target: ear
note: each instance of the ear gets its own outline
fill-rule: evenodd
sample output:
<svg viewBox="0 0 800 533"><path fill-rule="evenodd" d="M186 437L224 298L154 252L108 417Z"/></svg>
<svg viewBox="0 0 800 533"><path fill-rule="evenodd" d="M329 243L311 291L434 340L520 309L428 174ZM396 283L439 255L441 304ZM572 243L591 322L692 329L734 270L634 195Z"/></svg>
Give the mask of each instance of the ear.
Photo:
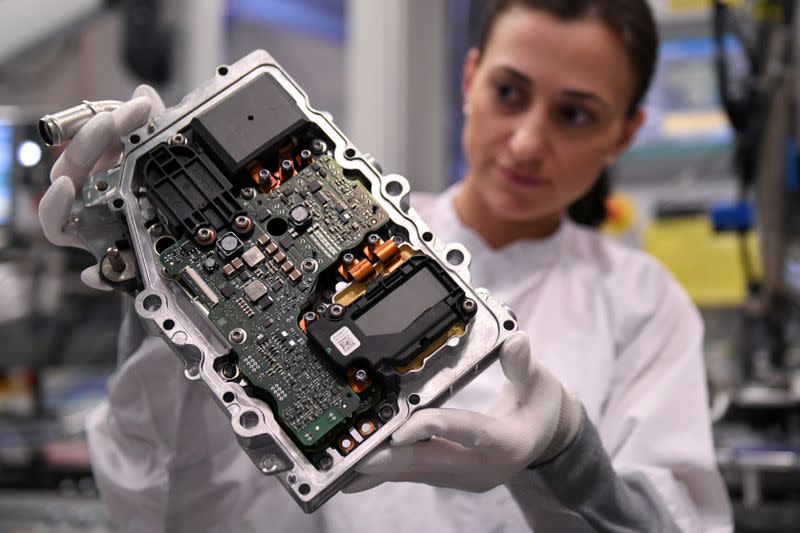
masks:
<svg viewBox="0 0 800 533"><path fill-rule="evenodd" d="M626 120L615 147L614 153L609 159L615 161L628 147L633 141L636 134L645 121L646 113L643 108L639 108L634 115L627 119Z"/></svg>
<svg viewBox="0 0 800 533"><path fill-rule="evenodd" d="M463 98L466 102L466 97L471 87L478 62L480 54L477 48L472 47L467 53L465 57L463 68L461 89Z"/></svg>

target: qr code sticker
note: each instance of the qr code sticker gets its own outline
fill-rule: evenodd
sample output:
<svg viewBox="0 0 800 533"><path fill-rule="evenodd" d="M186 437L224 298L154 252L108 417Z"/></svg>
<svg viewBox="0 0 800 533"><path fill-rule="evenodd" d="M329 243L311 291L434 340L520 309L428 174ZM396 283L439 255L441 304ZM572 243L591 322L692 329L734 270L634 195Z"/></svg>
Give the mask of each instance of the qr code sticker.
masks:
<svg viewBox="0 0 800 533"><path fill-rule="evenodd" d="M357 337L352 332L349 328L345 326L336 331L330 338L331 343L341 352L343 356L348 356L358 348L361 344Z"/></svg>

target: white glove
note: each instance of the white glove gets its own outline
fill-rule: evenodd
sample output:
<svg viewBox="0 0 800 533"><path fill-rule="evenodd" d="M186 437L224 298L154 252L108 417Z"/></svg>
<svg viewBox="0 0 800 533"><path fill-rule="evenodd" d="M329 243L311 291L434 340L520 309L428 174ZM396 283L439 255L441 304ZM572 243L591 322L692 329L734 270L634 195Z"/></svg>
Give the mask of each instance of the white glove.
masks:
<svg viewBox="0 0 800 533"><path fill-rule="evenodd" d="M81 191L89 177L96 173L119 165L123 146L121 138L143 125L151 118L164 111L164 104L156 91L151 86L141 85L134 91L132 99L113 111L100 113L93 117L81 128L53 166L50 176L52 183L44 195L39 205L39 218L46 238L55 245L87 249L77 236L64 233L62 229L68 218L77 191ZM86 285L101 290L112 290L102 277L97 264L81 272L81 279Z"/></svg>
<svg viewBox="0 0 800 533"><path fill-rule="evenodd" d="M499 356L503 371L507 379L497 401L487 414L456 409L436 408L420 410L393 434L391 444L366 457L356 468L361 474L343 492L356 492L369 489L387 481L416 482L474 492L482 492L504 483L529 466L546 462L558 455L572 442L581 424L581 405L575 397L563 388L559 380L532 356L528 336L523 332L517 332L504 343Z"/></svg>

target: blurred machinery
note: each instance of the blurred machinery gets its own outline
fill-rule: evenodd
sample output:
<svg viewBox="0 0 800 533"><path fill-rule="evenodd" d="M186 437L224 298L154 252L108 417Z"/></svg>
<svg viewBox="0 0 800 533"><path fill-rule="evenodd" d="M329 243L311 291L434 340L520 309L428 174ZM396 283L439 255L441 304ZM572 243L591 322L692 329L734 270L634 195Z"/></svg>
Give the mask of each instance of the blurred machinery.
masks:
<svg viewBox="0 0 800 533"><path fill-rule="evenodd" d="M717 395L717 437L720 464L734 494L738 496L737 527L744 531L790 531L800 522L800 413L800 210L800 188L798 184L798 101L800 82L797 72L800 47L798 14L793 0L767 0L748 2L736 10L723 0L715 0L713 7L713 32L716 49L716 68L722 103L735 133L734 162L739 185L738 202L712 213L715 230L734 232L739 236L741 265L746 277L747 293L742 309L735 352L737 367L732 388ZM747 68L745 76L736 76L726 54L732 39L745 52ZM759 259L747 245L745 237L756 221L761 251ZM763 265L763 275L756 274L758 258ZM754 201L755 214L747 206Z"/></svg>

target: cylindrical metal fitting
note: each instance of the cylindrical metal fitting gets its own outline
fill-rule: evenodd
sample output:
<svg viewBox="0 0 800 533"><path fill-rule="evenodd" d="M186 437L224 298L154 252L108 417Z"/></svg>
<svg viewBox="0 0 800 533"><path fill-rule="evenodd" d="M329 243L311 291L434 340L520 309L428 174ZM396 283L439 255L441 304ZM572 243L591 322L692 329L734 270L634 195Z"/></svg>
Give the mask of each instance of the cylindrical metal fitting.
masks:
<svg viewBox="0 0 800 533"><path fill-rule="evenodd" d="M39 121L38 128L40 136L47 146L58 146L72 139L86 122L99 113L113 111L124 103L114 100L103 100L101 101L84 101L78 105L53 114L44 115Z"/></svg>
<svg viewBox="0 0 800 533"><path fill-rule="evenodd" d="M243 343L246 339L246 333L242 328L237 328L232 330L229 334L229 341L235 344L239 344Z"/></svg>
<svg viewBox="0 0 800 533"><path fill-rule="evenodd" d="M114 272L120 273L125 271L126 265L125 261L120 252L118 248L114 247L109 247L106 252L106 256L108 260L109 264Z"/></svg>
<svg viewBox="0 0 800 533"><path fill-rule="evenodd" d="M334 304L330 306L329 311L330 316L334 318L340 318L344 313L344 308L339 304Z"/></svg>
<svg viewBox="0 0 800 533"><path fill-rule="evenodd" d="M345 253L342 258L342 261L347 265L349 265L353 263L354 259L354 255L351 253Z"/></svg>
<svg viewBox="0 0 800 533"><path fill-rule="evenodd" d="M253 228L253 223L252 219L247 216L243 215L238 215L234 220L234 230L238 233L244 233L248 231Z"/></svg>
<svg viewBox="0 0 800 533"><path fill-rule="evenodd" d="M304 313L303 318L305 320L306 324L307 325L313 322L317 319L317 317L316 313L312 311L307 311L309 312Z"/></svg>
<svg viewBox="0 0 800 533"><path fill-rule="evenodd" d="M368 379L368 375L366 371L362 369L359 369L355 372L354 377L355 381L359 383L365 383Z"/></svg>
<svg viewBox="0 0 800 533"><path fill-rule="evenodd" d="M254 188L252 187L245 187L241 189L240 194L243 199L249 200L255 197L256 192Z"/></svg>

